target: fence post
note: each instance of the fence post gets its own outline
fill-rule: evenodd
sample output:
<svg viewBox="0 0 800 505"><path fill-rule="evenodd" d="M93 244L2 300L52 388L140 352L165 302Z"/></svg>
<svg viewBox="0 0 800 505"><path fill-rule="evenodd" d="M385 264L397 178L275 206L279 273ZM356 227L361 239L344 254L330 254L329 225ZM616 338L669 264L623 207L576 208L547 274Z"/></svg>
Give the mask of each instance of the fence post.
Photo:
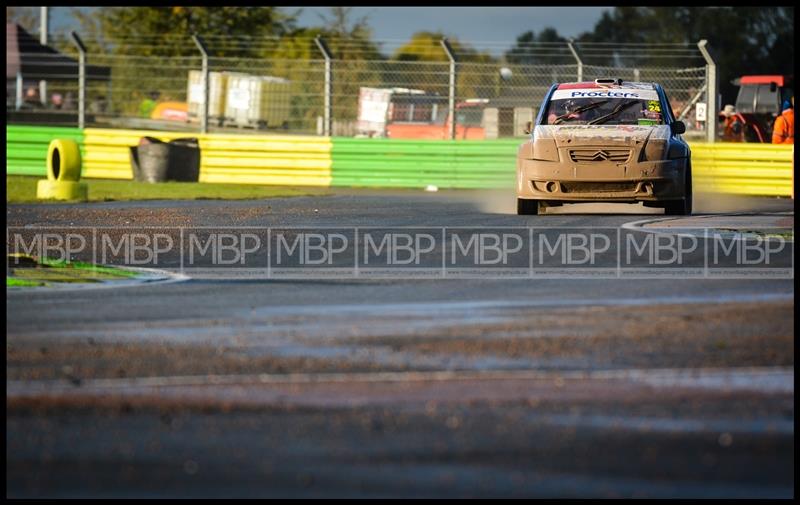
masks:
<svg viewBox="0 0 800 505"><path fill-rule="evenodd" d="M113 114L113 81L109 77L108 85L107 98L105 111L109 114Z"/></svg>
<svg viewBox="0 0 800 505"><path fill-rule="evenodd" d="M192 39L202 54L202 72L203 94L203 102L200 120L202 134L206 134L208 130L209 100L209 92L210 84L208 62L208 52L207 47L203 39L196 34L192 34Z"/></svg>
<svg viewBox="0 0 800 505"><path fill-rule="evenodd" d="M49 24L48 7L40 7L40 44L44 46L48 44L48 31ZM47 104L47 80L40 80L39 84L40 92L40 101L43 106Z"/></svg>
<svg viewBox="0 0 800 505"><path fill-rule="evenodd" d="M76 32L72 30L71 35L72 40L79 50L79 97L78 112L78 127L82 129L85 127L86 90L86 48L82 41Z"/></svg>
<svg viewBox="0 0 800 505"><path fill-rule="evenodd" d="M20 110L22 106L23 102L23 79L22 75L19 70L16 75L16 91L15 110Z"/></svg>
<svg viewBox="0 0 800 505"><path fill-rule="evenodd" d="M333 56L327 44L322 37L318 35L315 39L316 44L325 59L325 73L324 96L324 112L323 135L327 137L331 137L332 115L332 62Z"/></svg>
<svg viewBox="0 0 800 505"><path fill-rule="evenodd" d="M456 62L454 52L451 46L446 38L442 38L441 43L450 61L449 78L449 118L450 118L448 135L451 140L455 139L456 124L455 105L456 83Z"/></svg>
<svg viewBox="0 0 800 505"><path fill-rule="evenodd" d="M583 63L580 57L578 52L574 46L574 39L570 39L566 42L572 54L576 61L577 65L577 81L582 83L583 79Z"/></svg>
<svg viewBox="0 0 800 505"><path fill-rule="evenodd" d="M717 121L718 109L717 99L718 101L719 80L716 65L707 47L707 40L704 39L698 42L698 47L704 58L707 64L706 69L707 100L706 111L707 141L713 143L717 141L718 130L719 126Z"/></svg>

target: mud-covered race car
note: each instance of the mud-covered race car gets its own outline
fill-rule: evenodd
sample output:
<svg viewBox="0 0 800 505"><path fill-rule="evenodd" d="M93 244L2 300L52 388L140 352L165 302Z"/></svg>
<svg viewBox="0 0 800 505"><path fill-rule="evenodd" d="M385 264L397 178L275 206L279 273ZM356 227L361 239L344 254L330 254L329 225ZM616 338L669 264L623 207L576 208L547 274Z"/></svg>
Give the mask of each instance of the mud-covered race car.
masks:
<svg viewBox="0 0 800 505"><path fill-rule="evenodd" d="M692 209L691 156L689 146L680 136L685 130L685 124L676 119L663 88L657 83L629 82L618 79L598 79L592 82L554 84L547 93L535 122L529 125L530 139L519 147L517 159L517 214L537 214L546 207L569 202L643 202L645 206L663 207L668 215L689 215Z"/></svg>

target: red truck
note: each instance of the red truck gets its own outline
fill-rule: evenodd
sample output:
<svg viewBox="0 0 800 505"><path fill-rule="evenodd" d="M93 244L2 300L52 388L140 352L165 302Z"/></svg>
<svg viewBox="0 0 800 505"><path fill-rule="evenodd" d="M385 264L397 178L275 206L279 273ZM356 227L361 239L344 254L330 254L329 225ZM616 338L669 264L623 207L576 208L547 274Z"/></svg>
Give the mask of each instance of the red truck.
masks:
<svg viewBox="0 0 800 505"><path fill-rule="evenodd" d="M399 97L391 103L389 117L386 128L387 137L394 138L429 139L441 140L450 138L450 119L446 97L443 103L408 102ZM485 131L482 125L483 111L488 100L480 99L473 99L460 102L455 105L456 110L455 114L456 118L455 139L485 139ZM413 97L417 100L421 97Z"/></svg>
<svg viewBox="0 0 800 505"><path fill-rule="evenodd" d="M781 112L781 104L793 96L793 76L775 75L749 75L735 79L732 83L739 86L739 90L733 112L721 111L719 117L721 125L720 130L722 140L737 142L755 142L770 143L775 119Z"/></svg>
<svg viewBox="0 0 800 505"><path fill-rule="evenodd" d="M359 133L362 135L406 139L449 139L451 117L448 112L448 97L423 91L403 88L361 88L359 107ZM482 124L483 112L489 100L483 99L471 99L456 103L456 123L455 134L457 139L484 139L486 135Z"/></svg>

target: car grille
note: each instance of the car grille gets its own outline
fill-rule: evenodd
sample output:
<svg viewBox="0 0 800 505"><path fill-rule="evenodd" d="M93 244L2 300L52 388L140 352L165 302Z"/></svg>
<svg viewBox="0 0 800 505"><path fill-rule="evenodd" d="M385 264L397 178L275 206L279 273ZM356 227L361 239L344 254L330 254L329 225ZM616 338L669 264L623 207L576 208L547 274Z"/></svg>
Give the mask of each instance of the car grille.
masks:
<svg viewBox="0 0 800 505"><path fill-rule="evenodd" d="M618 183L612 182L562 182L561 185L563 193L588 193L635 192L637 186L636 182L627 183L627 182Z"/></svg>
<svg viewBox="0 0 800 505"><path fill-rule="evenodd" d="M628 149L574 149L569 152L571 160L578 163L586 163L610 161L610 162L619 163L627 162L632 152Z"/></svg>

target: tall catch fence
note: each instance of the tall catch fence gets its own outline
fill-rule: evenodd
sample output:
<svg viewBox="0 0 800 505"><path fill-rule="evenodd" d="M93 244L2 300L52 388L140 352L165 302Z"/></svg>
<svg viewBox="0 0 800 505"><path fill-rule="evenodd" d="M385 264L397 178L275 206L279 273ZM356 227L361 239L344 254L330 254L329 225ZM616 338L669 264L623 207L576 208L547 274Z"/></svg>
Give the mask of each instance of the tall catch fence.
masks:
<svg viewBox="0 0 800 505"><path fill-rule="evenodd" d="M533 118L551 84L607 77L662 83L675 111L687 125L687 139L715 140L716 121L699 120L695 107L703 103L711 120L719 110L716 66L703 54L704 43L645 45L595 44L574 42L517 44L493 42L469 44L432 42L317 40L307 37L260 39L210 37L203 41L207 55L191 40L163 43L156 36L108 43L87 39L82 50L71 37L55 37L49 46L77 61L82 51L85 68L108 69L107 78L93 78L90 71L82 82L74 72L48 77L48 97L28 96L38 86L39 78L22 75L7 79L7 123L112 128L137 128L193 132L224 132L391 137L387 130L365 131L364 118L374 102L365 101L365 90L379 90L390 105L383 118L386 125L410 128L428 138L507 138L524 136L524 124ZM20 58L26 58L26 46L20 46Z"/></svg>

